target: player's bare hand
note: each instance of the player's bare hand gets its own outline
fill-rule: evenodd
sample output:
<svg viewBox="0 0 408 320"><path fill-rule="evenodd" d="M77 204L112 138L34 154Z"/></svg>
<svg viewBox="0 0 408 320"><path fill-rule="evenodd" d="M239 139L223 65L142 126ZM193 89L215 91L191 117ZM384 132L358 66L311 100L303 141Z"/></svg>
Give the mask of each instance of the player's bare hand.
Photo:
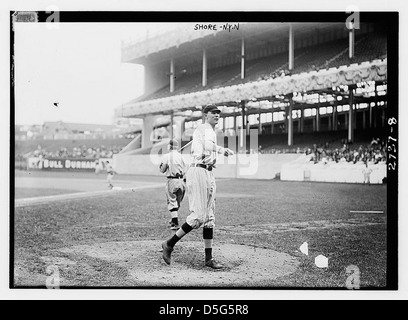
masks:
<svg viewBox="0 0 408 320"><path fill-rule="evenodd" d="M225 148L224 152L224 156L228 157L229 156L234 155L234 151L228 148Z"/></svg>

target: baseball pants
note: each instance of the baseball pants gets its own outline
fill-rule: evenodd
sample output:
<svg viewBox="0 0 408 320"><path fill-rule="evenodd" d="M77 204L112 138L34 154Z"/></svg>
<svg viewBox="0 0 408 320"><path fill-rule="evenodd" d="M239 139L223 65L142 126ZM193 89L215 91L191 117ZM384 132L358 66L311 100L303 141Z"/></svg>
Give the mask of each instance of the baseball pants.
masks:
<svg viewBox="0 0 408 320"><path fill-rule="evenodd" d="M213 172L199 167L191 167L187 173L187 192L189 200L189 205L190 215L186 217L186 222L194 229L198 229L202 224L206 228L213 228L215 225L215 215L214 217L216 188L215 179Z"/></svg>
<svg viewBox="0 0 408 320"><path fill-rule="evenodd" d="M171 213L171 211L176 211L180 208L180 204L184 197L185 193L185 184L182 179L167 179L167 182L165 188L165 193L166 191L168 209Z"/></svg>

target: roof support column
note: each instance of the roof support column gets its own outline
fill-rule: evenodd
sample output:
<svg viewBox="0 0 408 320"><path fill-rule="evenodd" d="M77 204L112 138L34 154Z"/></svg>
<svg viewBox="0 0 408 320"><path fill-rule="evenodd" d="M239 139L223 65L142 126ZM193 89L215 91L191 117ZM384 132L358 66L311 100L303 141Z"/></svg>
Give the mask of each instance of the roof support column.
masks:
<svg viewBox="0 0 408 320"><path fill-rule="evenodd" d="M292 117L293 105L293 94L290 94L289 98L288 115L287 120L288 118L288 146L292 146L293 144L293 121Z"/></svg>
<svg viewBox="0 0 408 320"><path fill-rule="evenodd" d="M142 135L142 140L141 147L144 148L151 147L153 144L151 140L151 136L153 132L153 128L155 120L161 116L146 115L143 120Z"/></svg>
<svg viewBox="0 0 408 320"><path fill-rule="evenodd" d="M242 125L240 133L241 138L240 147L244 147L245 145L244 139L246 139L246 119L245 104L245 100L242 100L241 103L241 109Z"/></svg>
<svg viewBox="0 0 408 320"><path fill-rule="evenodd" d="M182 116L176 116L172 122L175 124L175 131L173 128L173 134L172 138L178 140L179 142L183 140L183 136L185 131L185 124L186 118Z"/></svg>
<svg viewBox="0 0 408 320"><path fill-rule="evenodd" d="M351 86L349 89L349 109L348 128L348 140L352 142L354 142L354 112L353 108L354 98L354 90Z"/></svg>
<svg viewBox="0 0 408 320"><path fill-rule="evenodd" d="M377 126L377 116L378 112L377 111L378 107L377 102L378 104L378 95L377 88L375 88L375 104L374 108L375 108L373 111L373 127L376 128Z"/></svg>
<svg viewBox="0 0 408 320"><path fill-rule="evenodd" d="M301 119L302 115L301 114L301 110L298 110L300 111L300 115L299 117L299 113L298 111L297 121L297 132L300 133L301 131Z"/></svg>
<svg viewBox="0 0 408 320"><path fill-rule="evenodd" d="M258 115L258 134L261 135L262 133L262 128L261 113L261 109L259 106Z"/></svg>
<svg viewBox="0 0 408 320"><path fill-rule="evenodd" d="M274 113L272 108L272 115L271 119L272 117L271 122L271 134L275 133L274 132Z"/></svg>
<svg viewBox="0 0 408 320"><path fill-rule="evenodd" d="M289 70L293 70L294 66L294 35L293 28L292 24L290 24L289 29Z"/></svg>
<svg viewBox="0 0 408 320"><path fill-rule="evenodd" d="M337 131L337 96L335 96L334 104L333 108L332 119L332 129L333 131Z"/></svg>
<svg viewBox="0 0 408 320"><path fill-rule="evenodd" d="M174 129L173 131L174 121L174 113L175 112L171 111L170 118L170 129L169 131L170 139L173 139L174 135Z"/></svg>
<svg viewBox="0 0 408 320"><path fill-rule="evenodd" d="M244 79L245 77L245 42L244 38L242 38L241 43L241 79Z"/></svg>
<svg viewBox="0 0 408 320"><path fill-rule="evenodd" d="M203 49L203 57L202 74L202 85L204 88L207 84L207 58L206 49Z"/></svg>
<svg viewBox="0 0 408 320"><path fill-rule="evenodd" d="M372 107L370 102L369 107L369 128L372 128L373 126L373 105ZM375 83L374 87L375 99L374 98L375 102L375 104L374 108L377 104L377 84Z"/></svg>
<svg viewBox="0 0 408 320"><path fill-rule="evenodd" d="M349 57L351 60L354 56L354 51L355 35L354 26L349 29Z"/></svg>
<svg viewBox="0 0 408 320"><path fill-rule="evenodd" d="M175 66L174 59L171 59L170 62L170 91L171 93L174 92L174 86L175 70Z"/></svg>
<svg viewBox="0 0 408 320"><path fill-rule="evenodd" d="M320 108L320 94L318 94L318 103L316 111L316 132L319 132L320 130L320 112L319 114Z"/></svg>

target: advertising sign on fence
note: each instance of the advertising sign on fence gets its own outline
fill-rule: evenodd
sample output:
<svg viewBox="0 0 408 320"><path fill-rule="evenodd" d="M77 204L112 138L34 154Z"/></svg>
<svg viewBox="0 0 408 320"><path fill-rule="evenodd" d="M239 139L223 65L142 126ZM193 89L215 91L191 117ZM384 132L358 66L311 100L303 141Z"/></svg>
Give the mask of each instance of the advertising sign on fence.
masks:
<svg viewBox="0 0 408 320"><path fill-rule="evenodd" d="M55 171L94 171L98 168L104 170L104 161L112 159L87 159L73 158L69 159L63 158L28 158L28 169L35 169Z"/></svg>

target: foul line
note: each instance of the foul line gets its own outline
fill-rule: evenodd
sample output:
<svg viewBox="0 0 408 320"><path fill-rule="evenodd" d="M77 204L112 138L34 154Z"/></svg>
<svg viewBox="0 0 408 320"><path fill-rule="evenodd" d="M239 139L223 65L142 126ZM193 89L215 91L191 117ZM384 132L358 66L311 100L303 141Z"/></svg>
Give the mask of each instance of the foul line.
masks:
<svg viewBox="0 0 408 320"><path fill-rule="evenodd" d="M242 234L269 234L286 232L303 231L327 229L345 228L354 227L362 227L387 224L384 219L377 220L369 219L341 219L339 220L320 220L299 222L277 223L258 225L233 225L221 226L217 229L221 231Z"/></svg>
<svg viewBox="0 0 408 320"><path fill-rule="evenodd" d="M385 212L383 211L374 211L376 210L368 211L354 211L350 210L350 213L361 213L376 214L381 214Z"/></svg>
<svg viewBox="0 0 408 320"><path fill-rule="evenodd" d="M50 202L66 200L73 200L77 199L95 197L114 193L118 192L129 191L134 191L138 190L151 189L161 187L163 187L163 184L153 184L155 185L141 186L135 187L122 189L118 190L106 190L89 192L85 192L66 194L61 195L45 196L29 198L17 199L15 201L15 208L21 207L47 203Z"/></svg>

